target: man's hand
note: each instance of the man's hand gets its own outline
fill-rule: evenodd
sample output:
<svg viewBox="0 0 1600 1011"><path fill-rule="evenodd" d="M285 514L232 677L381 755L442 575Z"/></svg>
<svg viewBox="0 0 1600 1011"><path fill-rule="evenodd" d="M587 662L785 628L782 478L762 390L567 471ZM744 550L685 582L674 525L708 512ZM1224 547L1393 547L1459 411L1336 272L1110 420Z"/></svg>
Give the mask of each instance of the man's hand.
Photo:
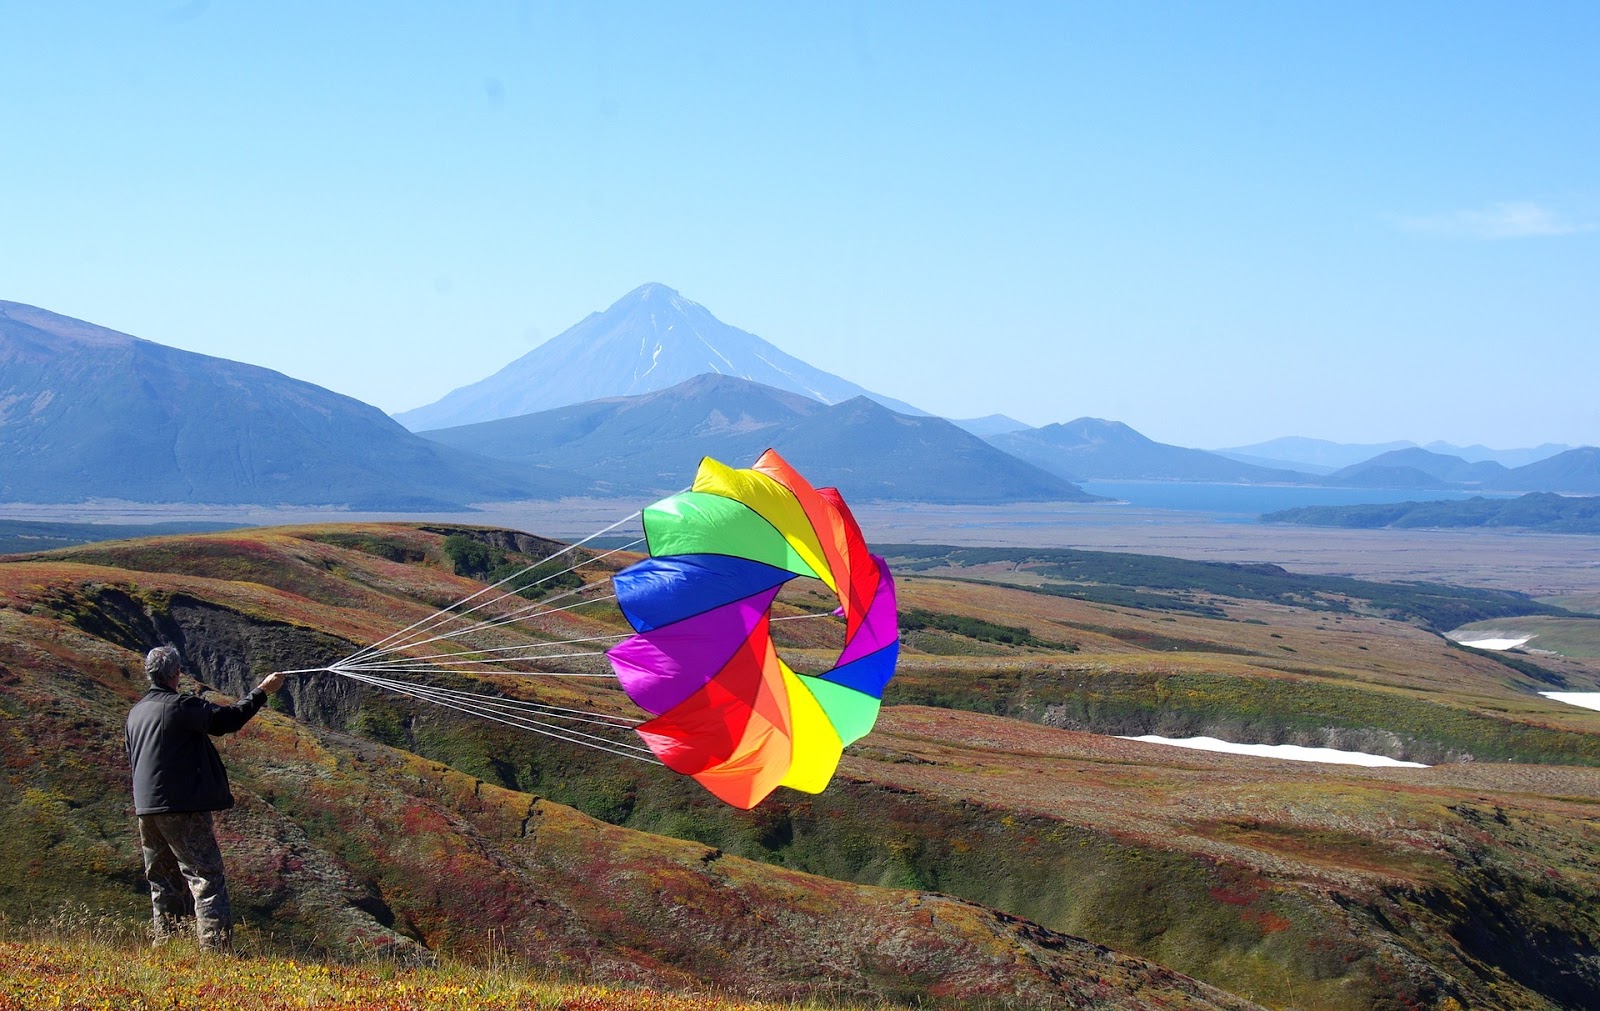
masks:
<svg viewBox="0 0 1600 1011"><path fill-rule="evenodd" d="M282 672L272 672L259 684L258 689L268 694L270 694L277 690L283 683L285 676Z"/></svg>

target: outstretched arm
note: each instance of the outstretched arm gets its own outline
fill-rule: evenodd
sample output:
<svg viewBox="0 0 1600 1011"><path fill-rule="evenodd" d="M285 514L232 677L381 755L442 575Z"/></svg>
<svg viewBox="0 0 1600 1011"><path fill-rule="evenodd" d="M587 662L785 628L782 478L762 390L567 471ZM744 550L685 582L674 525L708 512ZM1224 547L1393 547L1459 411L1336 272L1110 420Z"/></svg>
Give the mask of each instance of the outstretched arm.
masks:
<svg viewBox="0 0 1600 1011"><path fill-rule="evenodd" d="M284 676L281 672L272 672L256 688L242 699L230 706L222 706L196 699L204 709L201 718L204 731L212 736L216 736L235 732L242 728L264 705L268 696L283 684Z"/></svg>

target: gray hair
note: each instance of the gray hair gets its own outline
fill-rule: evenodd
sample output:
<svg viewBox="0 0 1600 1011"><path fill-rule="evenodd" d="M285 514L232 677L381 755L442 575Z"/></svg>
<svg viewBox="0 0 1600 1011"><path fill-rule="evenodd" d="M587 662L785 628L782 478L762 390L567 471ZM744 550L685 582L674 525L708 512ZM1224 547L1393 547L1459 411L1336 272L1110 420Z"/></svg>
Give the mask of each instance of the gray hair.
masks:
<svg viewBox="0 0 1600 1011"><path fill-rule="evenodd" d="M178 650L170 645L163 645L150 650L145 659L145 671L151 683L165 685L170 684L176 680L180 672L181 658Z"/></svg>

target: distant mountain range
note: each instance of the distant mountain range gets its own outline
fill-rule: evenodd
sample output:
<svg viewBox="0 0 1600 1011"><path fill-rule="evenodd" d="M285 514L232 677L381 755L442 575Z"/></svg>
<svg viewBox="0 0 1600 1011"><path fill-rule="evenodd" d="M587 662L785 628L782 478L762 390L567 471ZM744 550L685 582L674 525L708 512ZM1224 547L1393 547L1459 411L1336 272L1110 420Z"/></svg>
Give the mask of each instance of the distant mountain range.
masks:
<svg viewBox="0 0 1600 1011"><path fill-rule="evenodd" d="M471 456L415 436L373 406L266 369L175 349L20 303L0 303L0 502L64 503L98 499L181 503L326 505L388 510L460 509L472 502L569 495L586 489L584 480L552 471L539 472Z"/></svg>
<svg viewBox="0 0 1600 1011"><path fill-rule="evenodd" d="M1468 462L1459 457L1416 448L1393 451L1336 472L1325 479L1326 483L1360 487L1376 487L1410 489L1440 489L1588 494L1600 494L1600 450L1591 446L1566 451L1524 466L1508 468L1494 461Z"/></svg>
<svg viewBox="0 0 1600 1011"><path fill-rule="evenodd" d="M1585 494L1600 494L1600 447L1580 447L1537 462L1513 469L1496 483L1497 488L1510 491L1546 491Z"/></svg>
<svg viewBox="0 0 1600 1011"><path fill-rule="evenodd" d="M1070 481L1146 480L1244 484L1277 484L1417 490L1468 490L1600 494L1600 449L1590 447L1568 450L1520 467L1508 468L1495 461L1468 462L1462 458L1413 447L1390 450L1355 464L1321 475L1286 469L1265 467L1221 454L1157 443L1122 423L1082 417L1071 422L987 437L992 445Z"/></svg>
<svg viewBox="0 0 1600 1011"><path fill-rule="evenodd" d="M1334 472L1329 478L1330 482L1370 487L1377 486L1396 488L1453 487L1469 486L1493 489L1512 472L1504 466L1494 461L1471 463L1458 456L1439 453L1420 448L1408 448L1387 452L1370 459Z"/></svg>
<svg viewBox="0 0 1600 1011"><path fill-rule="evenodd" d="M413 431L446 428L518 416L616 396L638 395L664 389L703 374L729 375L833 404L863 395L903 415L925 415L923 410L871 391L801 361L759 337L718 320L706 308L662 284L648 283L631 291L602 313L595 313L482 381L457 389L435 403L396 415L396 419Z"/></svg>
<svg viewBox="0 0 1600 1011"><path fill-rule="evenodd" d="M1236 461L1210 452L1167 445L1149 439L1123 423L1091 418L1080 418L1070 422L988 436L990 444L1056 475L1075 481L1098 479L1196 481L1222 483L1318 483L1313 476L1285 469L1274 469Z"/></svg>
<svg viewBox="0 0 1600 1011"><path fill-rule="evenodd" d="M729 376L705 373L667 391L584 403L422 438L367 404L260 367L187 352L20 303L0 302L0 502L73 503L99 499L154 503L308 505L391 511L459 511L474 503L580 495L648 495L684 486L702 455L719 455L732 465L745 465L771 444L820 484L839 485L849 498L960 503L1093 500L1070 483L1007 455L941 418L897 413L861 395L835 405Z"/></svg>
<svg viewBox="0 0 1600 1011"><path fill-rule="evenodd" d="M186 352L20 303L0 302L0 502L71 503L100 499L150 503L308 505L391 511L457 511L473 503L577 495L646 495L680 488L703 454L741 465L773 445L820 484L835 484L856 500L986 503L1092 500L1075 481L1132 480L1600 494L1600 448L1571 449L1514 468L1403 444L1329 468L1357 447L1290 439L1244 449L1318 455L1320 474L1156 442L1119 422L1085 418L1035 429L1002 414L952 423L876 395L788 356L755 336L720 323L707 310L661 285L645 285L484 381L407 416L409 422L520 410L525 403L583 399L467 425L442 425L421 437L369 405L264 368ZM584 391L652 387L685 372L690 374L657 390L596 398ZM745 377L756 372L782 381L765 383Z"/></svg>
<svg viewBox="0 0 1600 1011"><path fill-rule="evenodd" d="M685 485L699 456L710 455L733 465L745 465L770 445L816 483L838 486L848 499L970 503L1095 500L1071 483L997 449L942 418L900 415L863 396L833 406L779 389L725 375L706 374L664 390L638 396L609 398L524 416L421 433L443 445L521 464L543 465L588 475L605 493L668 492Z"/></svg>
<svg viewBox="0 0 1600 1011"><path fill-rule="evenodd" d="M1573 448L1565 445L1545 444L1531 448L1495 450L1479 445L1460 447L1437 441L1421 447L1414 443L1403 441L1375 444L1349 444L1299 437L1285 437L1251 445L1215 450L1218 455L1263 466L1285 468L1315 474L1330 474L1338 470L1368 461L1385 453L1420 448L1436 454L1457 457L1467 462L1495 462L1507 468L1515 468L1546 459Z"/></svg>
<svg viewBox="0 0 1600 1011"><path fill-rule="evenodd" d="M1031 430L1031 426L1002 414L994 414L974 419L950 419L953 424L981 438L1007 433Z"/></svg>

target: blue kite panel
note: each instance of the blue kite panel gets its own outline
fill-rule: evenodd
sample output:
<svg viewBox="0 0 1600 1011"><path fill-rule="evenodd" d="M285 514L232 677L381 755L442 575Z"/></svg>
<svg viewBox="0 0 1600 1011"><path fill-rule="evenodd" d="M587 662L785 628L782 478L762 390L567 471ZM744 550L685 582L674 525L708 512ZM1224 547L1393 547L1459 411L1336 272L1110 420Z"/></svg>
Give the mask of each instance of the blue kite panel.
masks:
<svg viewBox="0 0 1600 1011"><path fill-rule="evenodd" d="M640 632L646 632L778 586L795 577L795 573L752 560L717 554L687 554L645 559L615 574L613 583L619 606L633 627Z"/></svg>
<svg viewBox="0 0 1600 1011"><path fill-rule="evenodd" d="M898 655L899 643L897 639L888 645L848 664L833 669L821 675L823 679L845 686L873 697L881 699L884 689L894 672Z"/></svg>

